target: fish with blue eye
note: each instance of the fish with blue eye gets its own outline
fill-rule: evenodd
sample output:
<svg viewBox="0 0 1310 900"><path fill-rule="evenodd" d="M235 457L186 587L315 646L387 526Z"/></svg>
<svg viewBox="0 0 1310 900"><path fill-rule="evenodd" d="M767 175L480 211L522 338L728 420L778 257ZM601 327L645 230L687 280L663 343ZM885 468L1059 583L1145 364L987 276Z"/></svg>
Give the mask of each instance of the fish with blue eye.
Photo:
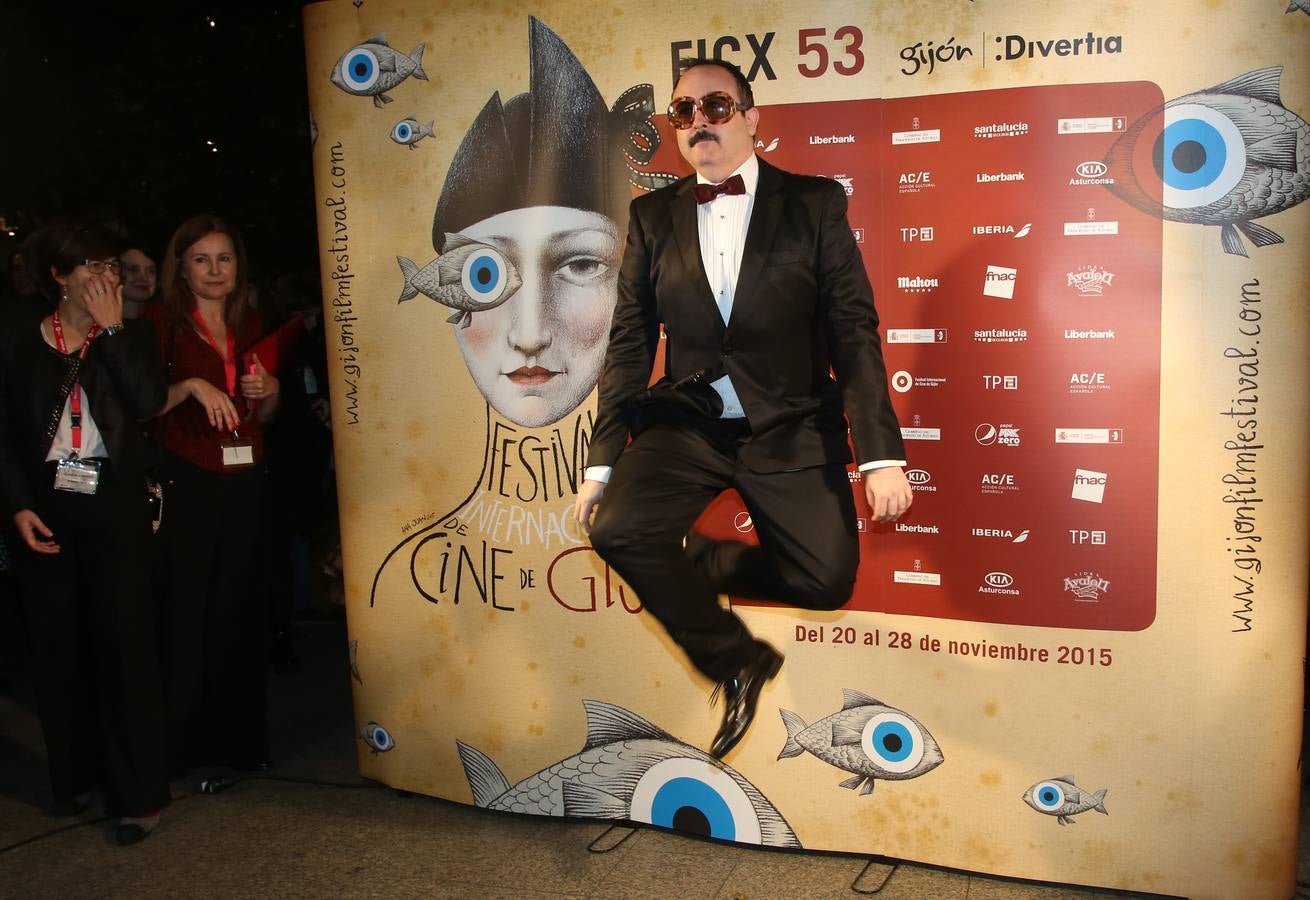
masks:
<svg viewBox="0 0 1310 900"><path fill-rule="evenodd" d="M1171 221L1220 227L1220 243L1225 253L1248 256L1242 235L1258 247L1284 242L1280 234L1252 220L1284 211L1310 198L1310 124L1282 105L1280 89L1282 66L1253 70L1213 87L1171 100L1134 122L1110 149L1104 161L1116 182L1107 188L1136 208Z"/></svg>
<svg viewBox="0 0 1310 900"><path fill-rule="evenodd" d="M418 122L413 116L403 119L395 125L391 131L390 137L396 143L407 146L413 151L418 141L433 134L433 120L425 124Z"/></svg>
<svg viewBox="0 0 1310 900"><path fill-rule="evenodd" d="M843 688L843 705L841 710L808 726L800 716L788 710L779 709L787 734L786 741L777 759L794 757L806 752L835 767L855 774L838 785L853 790L860 787L860 795L872 794L876 780L902 780L916 778L942 764L944 756L937 742L924 726L911 716L859 691Z"/></svg>
<svg viewBox="0 0 1310 900"><path fill-rule="evenodd" d="M1310 0L1291 0L1284 14L1290 14L1298 9L1310 16Z"/></svg>
<svg viewBox="0 0 1310 900"><path fill-rule="evenodd" d="M419 43L408 56L390 47L385 33L378 33L346 51L336 62L330 76L330 81L347 93L357 96L371 96L376 107L380 108L393 100L385 94L411 76L424 81L429 79L421 66L426 43Z"/></svg>
<svg viewBox="0 0 1310 900"><path fill-rule="evenodd" d="M1071 774L1041 781L1030 787L1023 796L1024 802L1037 812L1057 817L1057 822L1062 826L1074 823L1071 816L1092 810L1108 815L1103 801L1108 789L1102 789L1092 794L1088 794L1076 785Z"/></svg>
<svg viewBox="0 0 1310 900"><path fill-rule="evenodd" d="M441 255L421 268L406 257L396 257L405 282L398 302L408 301L420 293L456 311L446 320L465 329L470 325L475 312L490 310L506 302L523 283L516 269L499 250L492 246L458 234L446 233Z"/></svg>
<svg viewBox="0 0 1310 900"><path fill-rule="evenodd" d="M739 773L695 747L680 741L635 713L615 705L593 700L582 700L588 727L583 750L512 785L494 762L482 752L458 740L457 747L476 807L534 815L634 821L736 843L799 849L803 848L786 819L765 796Z"/></svg>
<svg viewBox="0 0 1310 900"><path fill-rule="evenodd" d="M375 721L370 721L360 733L360 738L370 749L375 756L380 753L390 752L396 745L388 730Z"/></svg>

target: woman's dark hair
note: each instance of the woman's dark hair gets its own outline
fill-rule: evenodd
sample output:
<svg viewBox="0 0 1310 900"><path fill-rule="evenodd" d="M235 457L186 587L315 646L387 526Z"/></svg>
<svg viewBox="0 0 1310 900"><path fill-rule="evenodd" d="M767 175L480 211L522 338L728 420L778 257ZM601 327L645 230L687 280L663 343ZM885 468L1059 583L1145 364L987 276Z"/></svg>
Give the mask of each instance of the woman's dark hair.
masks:
<svg viewBox="0 0 1310 900"><path fill-rule="evenodd" d="M237 271L233 291L225 298L224 319L234 330L239 330L250 308L248 293L248 264L243 241L238 230L217 216L205 214L190 217L173 233L164 256L160 287L164 308L175 325L189 328L193 326L192 311L195 307L195 298L183 275L183 255L195 244L209 234L217 233L226 235L231 240L237 264Z"/></svg>
<svg viewBox="0 0 1310 900"><path fill-rule="evenodd" d="M42 226L24 245L24 258L36 280L39 292L52 303L60 297L61 289L53 274L67 276L85 259L104 260L116 258L123 248L122 237L116 229L104 223L57 222Z"/></svg>

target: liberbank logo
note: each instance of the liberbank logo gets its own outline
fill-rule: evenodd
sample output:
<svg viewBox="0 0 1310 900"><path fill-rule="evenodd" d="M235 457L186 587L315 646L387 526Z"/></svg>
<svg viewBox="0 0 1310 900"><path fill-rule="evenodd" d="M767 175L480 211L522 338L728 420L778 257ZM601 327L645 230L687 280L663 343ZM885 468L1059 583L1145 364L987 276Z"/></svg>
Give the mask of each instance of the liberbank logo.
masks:
<svg viewBox="0 0 1310 900"><path fill-rule="evenodd" d="M938 525L908 524L898 522L895 527L895 531L899 533L926 534L936 535L940 534L940 529Z"/></svg>
<svg viewBox="0 0 1310 900"><path fill-rule="evenodd" d="M993 173L983 172L977 172L975 177L977 183L985 184L989 183L1008 182L1021 182L1025 181L1025 173L1021 171L1016 172L997 172Z"/></svg>
<svg viewBox="0 0 1310 900"><path fill-rule="evenodd" d="M808 141L809 145L852 144L856 143L856 139L854 134L848 134L844 135L810 135Z"/></svg>
<svg viewBox="0 0 1310 900"><path fill-rule="evenodd" d="M1112 54L1122 53L1123 40L1121 35L1099 35L1089 31L1086 35L1072 38L1061 37L1042 39L1030 39L1020 34L997 35L994 42L999 45L994 58L998 61L1012 61L1024 59Z"/></svg>

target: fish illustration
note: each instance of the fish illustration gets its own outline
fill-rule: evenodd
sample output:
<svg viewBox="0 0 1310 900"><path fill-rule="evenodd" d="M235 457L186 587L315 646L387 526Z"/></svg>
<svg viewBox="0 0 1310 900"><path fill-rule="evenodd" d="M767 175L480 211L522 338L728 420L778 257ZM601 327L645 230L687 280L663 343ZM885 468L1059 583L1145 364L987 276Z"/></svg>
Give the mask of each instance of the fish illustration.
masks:
<svg viewBox="0 0 1310 900"><path fill-rule="evenodd" d="M415 144L422 139L432 135L434 120L425 124L419 123L413 116L404 118L394 126L391 132L391 139L399 144L408 146L411 150L415 149Z"/></svg>
<svg viewBox="0 0 1310 900"><path fill-rule="evenodd" d="M360 684L363 684L362 678L359 671L357 662L358 640L351 640L349 644L349 667L352 678Z"/></svg>
<svg viewBox="0 0 1310 900"><path fill-rule="evenodd" d="M1173 99L1134 122L1112 146L1104 160L1116 182L1107 188L1136 208L1175 222L1220 226L1221 246L1226 253L1248 256L1239 232L1259 248L1284 241L1280 235L1252 220L1283 211L1310 198L1310 124L1281 104L1281 66L1253 70L1208 89Z"/></svg>
<svg viewBox="0 0 1310 900"><path fill-rule="evenodd" d="M311 148L315 147L319 133L315 117L311 109L309 113L309 131L311 142Z"/></svg>
<svg viewBox="0 0 1310 900"><path fill-rule="evenodd" d="M1104 798L1108 789L1102 789L1090 795L1076 786L1072 775L1064 775L1038 782L1029 788L1023 796L1024 802L1039 813L1056 816L1060 825L1074 824L1070 817L1093 809L1108 816L1104 803Z"/></svg>
<svg viewBox="0 0 1310 900"><path fill-rule="evenodd" d="M330 76L332 83L353 96L372 96L374 105L379 108L393 100L384 93L394 88L411 75L415 78L426 81L427 76L422 67L422 58L426 43L419 43L408 56L388 46L385 32L370 37L364 42L349 49L337 61Z"/></svg>
<svg viewBox="0 0 1310 900"><path fill-rule="evenodd" d="M805 751L838 768L855 774L838 784L842 787L852 789L863 786L859 793L866 796L874 790L876 779L903 780L918 777L943 763L944 757L937 742L924 726L911 716L859 691L843 688L843 705L841 710L808 726L800 716L788 710L779 709L788 737L777 759L799 756Z"/></svg>
<svg viewBox="0 0 1310 900"><path fill-rule="evenodd" d="M1298 9L1310 16L1310 0L1291 0L1285 14L1289 14Z"/></svg>
<svg viewBox="0 0 1310 900"><path fill-rule="evenodd" d="M456 311L446 320L466 329L472 321L472 313L496 308L510 298L522 284L521 278L513 265L495 248L459 234L446 233L441 255L421 269L408 258L397 256L404 279L404 286L398 302L405 302L420 293Z"/></svg>
<svg viewBox="0 0 1310 900"><path fill-rule="evenodd" d="M587 723L587 739L581 751L511 786L495 763L479 750L457 740L457 748L477 807L536 815L612 819L642 822L722 840L798 849L802 846L782 814L742 775L696 748L682 742L633 712L602 701L583 700Z"/></svg>
<svg viewBox="0 0 1310 900"><path fill-rule="evenodd" d="M396 745L388 730L375 721L370 721L360 733L360 738L371 750L375 756L380 752L387 752L393 749Z"/></svg>

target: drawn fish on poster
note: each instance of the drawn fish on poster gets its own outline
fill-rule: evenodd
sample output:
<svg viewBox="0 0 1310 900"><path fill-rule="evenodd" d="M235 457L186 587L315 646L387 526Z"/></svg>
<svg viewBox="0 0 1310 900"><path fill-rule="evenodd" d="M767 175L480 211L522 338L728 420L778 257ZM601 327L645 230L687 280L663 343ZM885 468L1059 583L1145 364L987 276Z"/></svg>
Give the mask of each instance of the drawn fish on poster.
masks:
<svg viewBox="0 0 1310 900"><path fill-rule="evenodd" d="M370 749L375 756L379 753L389 752L397 745L387 729L375 721L370 721L360 733L359 737Z"/></svg>
<svg viewBox="0 0 1310 900"><path fill-rule="evenodd" d="M371 96L376 107L380 108L394 99L385 94L410 77L427 81L427 76L422 67L422 58L426 43L419 43L408 56L389 47L385 32L370 37L364 42L349 49L338 59L329 77L330 82L347 93L357 96Z"/></svg>
<svg viewBox="0 0 1310 900"><path fill-rule="evenodd" d="M1038 812L1056 817L1061 826L1074 823L1071 817L1092 810L1108 815L1103 799L1109 789L1102 789L1092 794L1088 794L1076 785L1072 775L1064 775L1038 782L1029 788L1023 796L1024 802Z"/></svg>
<svg viewBox="0 0 1310 900"><path fill-rule="evenodd" d="M1247 256L1242 234L1259 248L1284 241L1280 234L1253 221L1289 209L1310 197L1310 124L1282 105L1280 92L1281 66L1251 71L1208 89L1173 99L1134 122L1110 149L1105 160L1116 182L1108 189L1137 208L1175 222L1220 226L1221 245L1226 253Z"/></svg>
<svg viewBox="0 0 1310 900"><path fill-rule="evenodd" d="M1291 14L1298 9L1310 16L1310 0L1291 0L1284 14Z"/></svg>
<svg viewBox="0 0 1310 900"><path fill-rule="evenodd" d="M390 136L393 141L412 150L419 141L433 134L434 119L423 124L411 116L403 119L392 128Z"/></svg>
<svg viewBox="0 0 1310 900"><path fill-rule="evenodd" d="M473 313L494 309L512 297L523 283L516 268L493 246L456 234L446 234L442 254L421 269L405 256L396 257L404 279L404 286L398 302L403 302L421 294L456 311L446 320L466 329L472 322Z"/></svg>
<svg viewBox="0 0 1310 900"><path fill-rule="evenodd" d="M799 849L802 845L782 815L762 793L739 773L696 748L677 739L640 716L618 706L596 700L583 700L587 723L586 743L580 752L511 785L494 762L479 750L457 740L457 747L476 806L525 814L638 821L727 841Z"/></svg>
<svg viewBox="0 0 1310 900"><path fill-rule="evenodd" d="M861 788L861 795L870 794L874 789L876 779L901 780L916 778L941 765L945 758L935 739L918 720L859 691L843 688L843 705L841 710L808 726L800 716L788 710L779 709L788 737L777 759L795 757L807 752L837 768L854 773L853 777L840 782L840 786L851 789Z"/></svg>

